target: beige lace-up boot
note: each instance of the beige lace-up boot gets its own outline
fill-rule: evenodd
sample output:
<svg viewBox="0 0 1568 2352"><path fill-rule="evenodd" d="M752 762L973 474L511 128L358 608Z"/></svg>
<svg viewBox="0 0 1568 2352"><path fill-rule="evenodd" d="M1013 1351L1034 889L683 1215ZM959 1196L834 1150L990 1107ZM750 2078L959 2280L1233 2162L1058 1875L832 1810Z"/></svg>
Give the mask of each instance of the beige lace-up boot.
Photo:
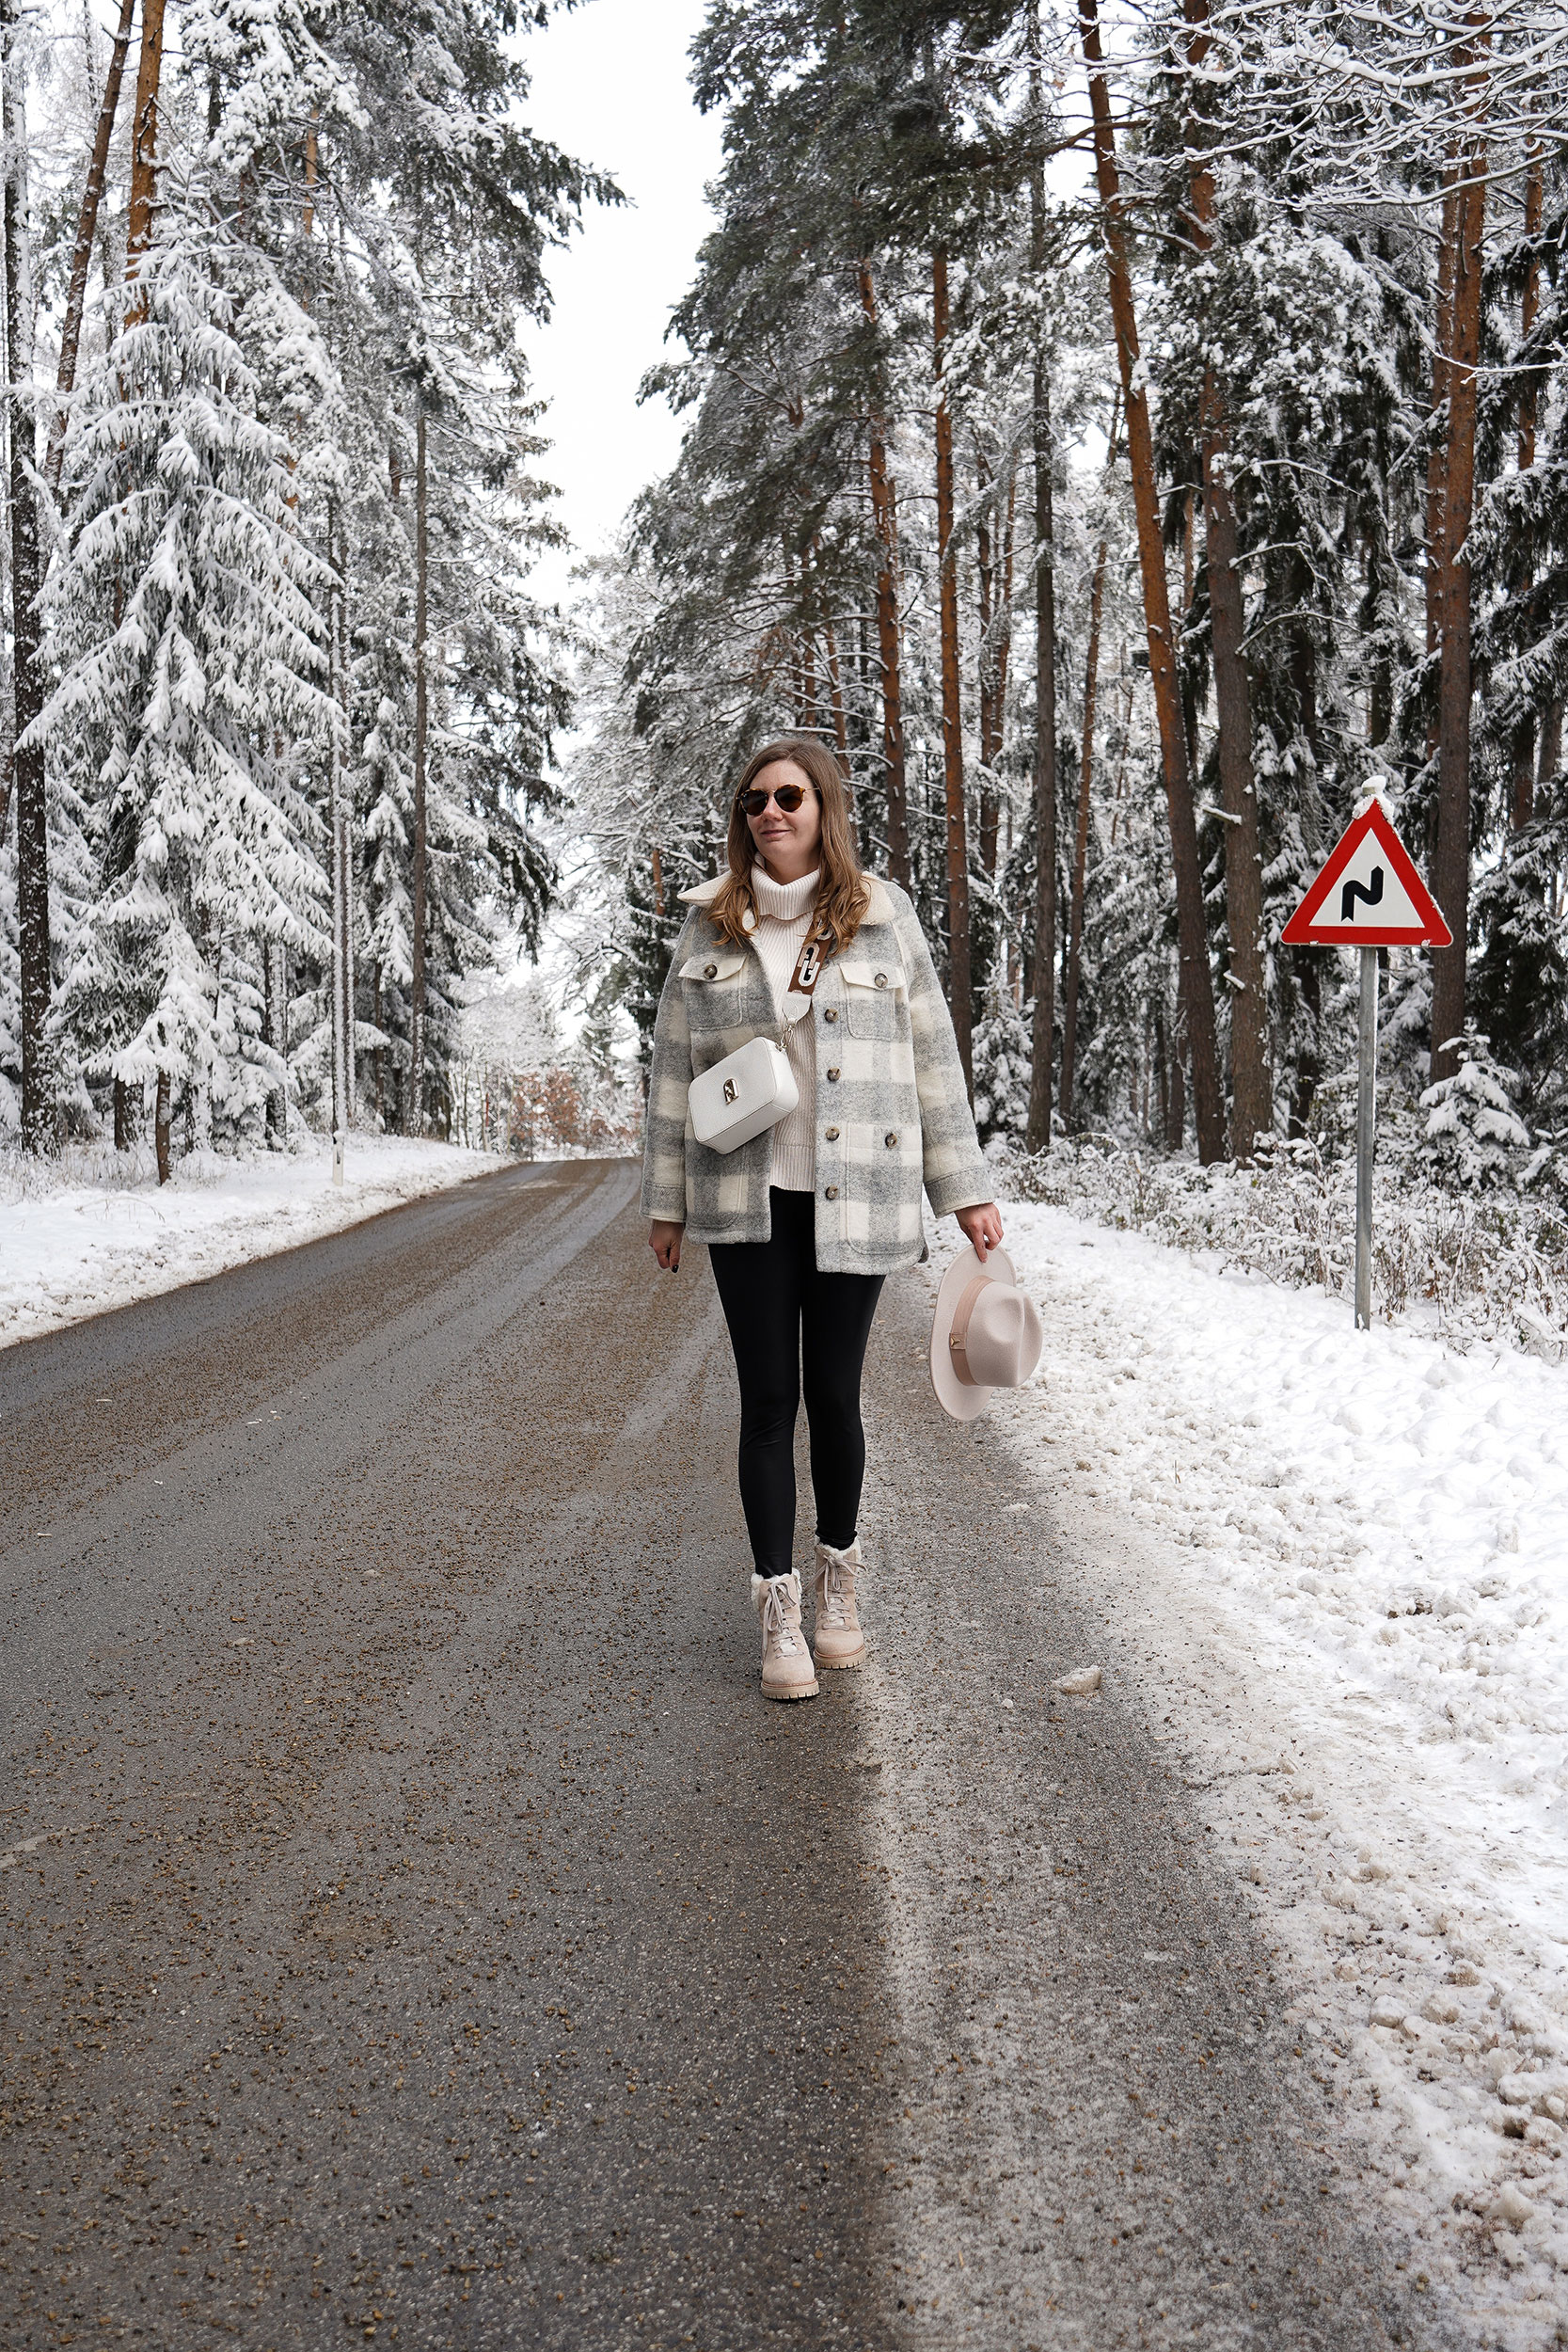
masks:
<svg viewBox="0 0 1568 2352"><path fill-rule="evenodd" d="M804 1636L800 1617L801 1585L798 1573L767 1579L753 1573L752 1583L752 1603L762 1622L764 1639L761 1683L764 1697L783 1701L809 1699L817 1695L818 1686L811 1654Z"/></svg>
<svg viewBox="0 0 1568 2352"><path fill-rule="evenodd" d="M858 1667L866 1656L866 1645L858 1616L856 1597L856 1573L862 1564L858 1539L841 1551L818 1540L816 1549L814 1648L816 1666L826 1669Z"/></svg>

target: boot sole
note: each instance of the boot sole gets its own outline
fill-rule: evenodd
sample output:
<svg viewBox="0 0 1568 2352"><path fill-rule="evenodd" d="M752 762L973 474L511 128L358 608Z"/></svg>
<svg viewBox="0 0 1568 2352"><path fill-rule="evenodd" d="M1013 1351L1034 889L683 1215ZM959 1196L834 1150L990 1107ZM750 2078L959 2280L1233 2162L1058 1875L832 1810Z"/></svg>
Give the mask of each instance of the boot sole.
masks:
<svg viewBox="0 0 1568 2352"><path fill-rule="evenodd" d="M862 1648L852 1655L835 1658L819 1656L815 1660L818 1673L825 1670L857 1669L863 1663L867 1653L864 1645Z"/></svg>
<svg viewBox="0 0 1568 2352"><path fill-rule="evenodd" d="M760 1686L764 1697L772 1701L784 1702L812 1699L818 1695L818 1684L815 1681L809 1686L800 1686L793 1688L782 1688L764 1684Z"/></svg>

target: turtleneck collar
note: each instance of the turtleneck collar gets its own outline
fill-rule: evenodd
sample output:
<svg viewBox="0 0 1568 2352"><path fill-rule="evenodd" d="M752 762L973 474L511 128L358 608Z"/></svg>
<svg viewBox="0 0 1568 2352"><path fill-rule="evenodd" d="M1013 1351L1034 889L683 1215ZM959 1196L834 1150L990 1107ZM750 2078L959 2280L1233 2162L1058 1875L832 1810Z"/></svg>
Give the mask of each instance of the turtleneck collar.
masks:
<svg viewBox="0 0 1568 2352"><path fill-rule="evenodd" d="M820 879L820 867L786 885L774 881L759 860L752 868L752 881L759 911L763 915L787 923L796 922L808 913L814 903Z"/></svg>

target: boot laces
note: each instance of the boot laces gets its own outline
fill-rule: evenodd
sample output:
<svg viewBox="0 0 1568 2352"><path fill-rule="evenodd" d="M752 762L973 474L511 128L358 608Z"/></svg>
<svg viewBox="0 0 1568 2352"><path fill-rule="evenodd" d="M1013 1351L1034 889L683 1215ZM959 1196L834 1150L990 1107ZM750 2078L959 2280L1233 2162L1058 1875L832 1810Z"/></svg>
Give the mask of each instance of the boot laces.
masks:
<svg viewBox="0 0 1568 2352"><path fill-rule="evenodd" d="M854 1580L853 1569L825 1548L822 1557L822 1596L824 1614L829 1624L847 1628Z"/></svg>
<svg viewBox="0 0 1568 2352"><path fill-rule="evenodd" d="M765 1637L782 1654L792 1657L804 1640L798 1626L791 1626L786 1613L790 1601L787 1580L781 1577L768 1580L763 1602L762 1621Z"/></svg>

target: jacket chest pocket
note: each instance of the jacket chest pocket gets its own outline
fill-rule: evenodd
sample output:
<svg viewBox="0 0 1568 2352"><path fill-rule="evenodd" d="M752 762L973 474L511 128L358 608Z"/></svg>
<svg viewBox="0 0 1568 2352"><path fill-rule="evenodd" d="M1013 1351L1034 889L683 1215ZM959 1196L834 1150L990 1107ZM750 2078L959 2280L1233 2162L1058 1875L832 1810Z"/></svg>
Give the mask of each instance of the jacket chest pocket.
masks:
<svg viewBox="0 0 1568 2352"><path fill-rule="evenodd" d="M689 956L680 968L689 1029L692 1036L708 1036L732 1028L737 1019L741 994L740 978L745 960L742 950L724 948Z"/></svg>
<svg viewBox="0 0 1568 2352"><path fill-rule="evenodd" d="M849 1033L858 1040L893 1041L899 1033L899 1019L905 994L904 973L894 959L856 959L842 961L839 967L845 986L845 1013Z"/></svg>

